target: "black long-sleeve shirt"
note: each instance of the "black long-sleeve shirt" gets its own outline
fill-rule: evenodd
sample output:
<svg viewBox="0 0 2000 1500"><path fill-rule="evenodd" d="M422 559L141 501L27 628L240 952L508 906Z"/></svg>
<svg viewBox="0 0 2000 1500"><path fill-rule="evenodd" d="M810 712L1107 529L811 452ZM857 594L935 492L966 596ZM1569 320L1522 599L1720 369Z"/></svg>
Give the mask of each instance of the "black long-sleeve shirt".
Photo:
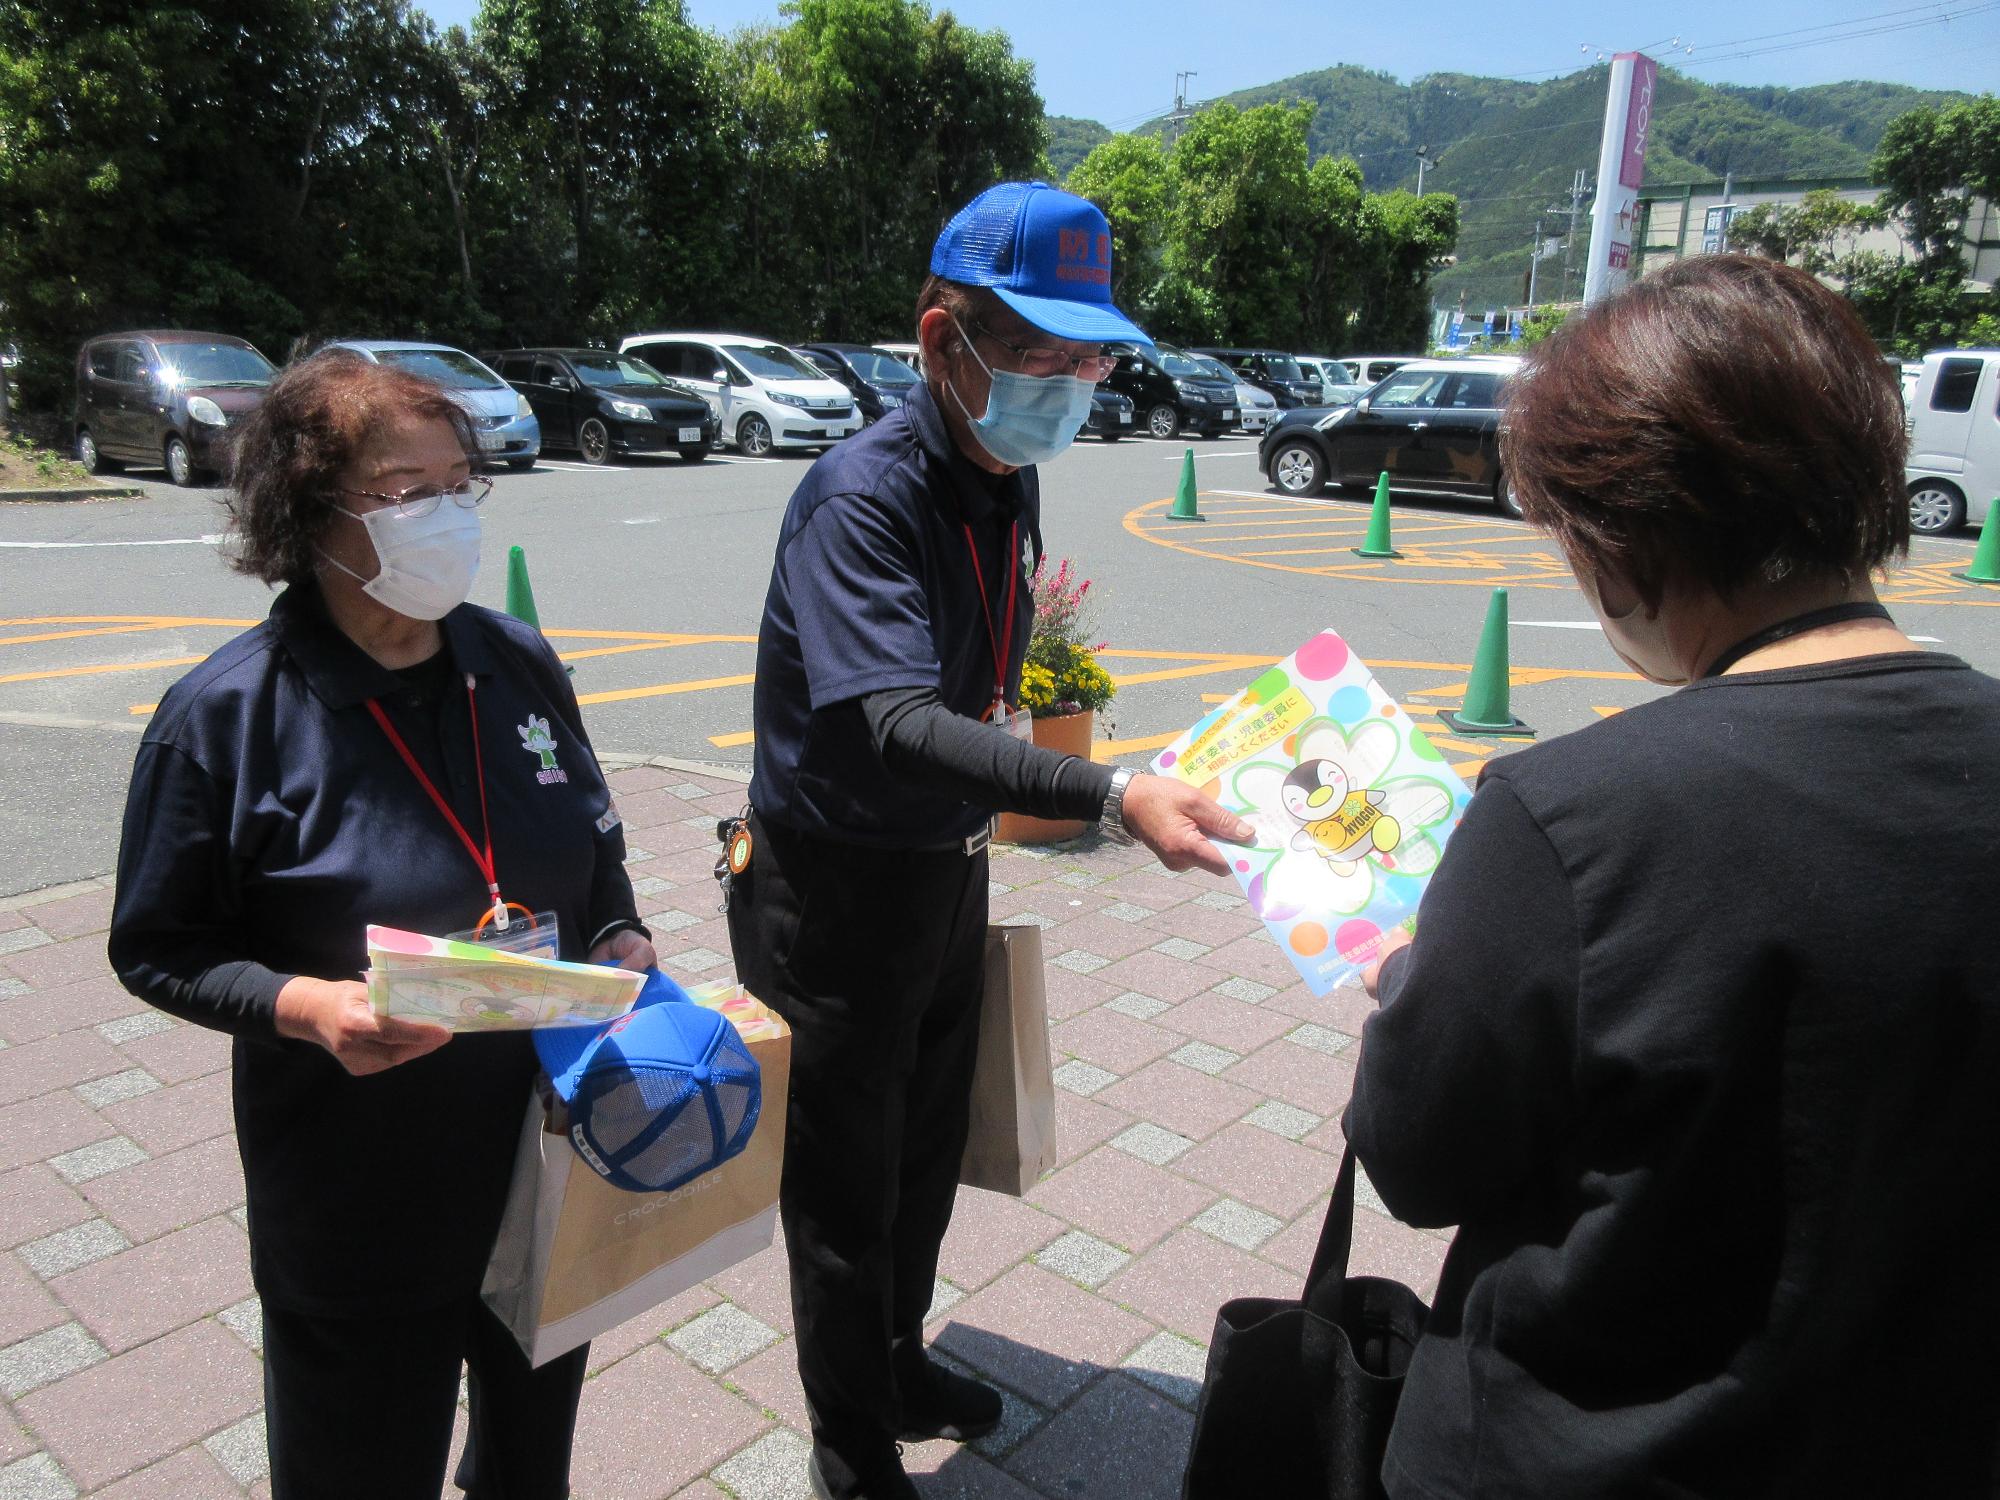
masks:
<svg viewBox="0 0 2000 1500"><path fill-rule="evenodd" d="M2000 953L1978 915L2000 881L2000 685L1949 656L1912 653L1715 679L1492 764L1423 899L1415 944L1385 964L1382 1007L1367 1023L1346 1130L1385 1203L1411 1223L1460 1225L1400 1405L1385 1476L1394 1497L1986 1495L2000 1490Z"/></svg>
<svg viewBox="0 0 2000 1500"><path fill-rule="evenodd" d="M1057 819L1094 820L1099 816L1113 776L1112 768L1036 745L950 710L932 689L914 688L874 692L858 701L871 739L886 768L895 776L921 785L928 792L979 807Z"/></svg>
<svg viewBox="0 0 2000 1500"><path fill-rule="evenodd" d="M476 1293L496 1227L537 1062L527 1033L460 1036L426 1057L357 1079L317 1045L276 1035L275 998L290 977L360 978L370 922L439 934L470 928L490 903L476 864L364 707L376 697L474 840L483 842L480 763L500 885L507 900L558 916L563 958L582 958L591 939L614 921L637 921L620 830L564 671L540 633L491 611L464 605L441 622L450 668L440 687L408 682L376 664L333 625L311 586L280 594L267 621L235 639L168 691L140 744L128 798L109 948L112 965L132 992L170 1013L235 1035L234 1104L249 1201L254 1278L265 1299L301 1311L336 1314L418 1307ZM545 755L527 744L545 727L553 748Z"/></svg>

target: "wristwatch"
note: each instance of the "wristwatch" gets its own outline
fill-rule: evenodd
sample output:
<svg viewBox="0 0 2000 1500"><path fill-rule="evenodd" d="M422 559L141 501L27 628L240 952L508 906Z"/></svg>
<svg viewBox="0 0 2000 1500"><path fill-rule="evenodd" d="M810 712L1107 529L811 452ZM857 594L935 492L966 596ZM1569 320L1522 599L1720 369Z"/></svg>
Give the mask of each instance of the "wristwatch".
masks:
<svg viewBox="0 0 2000 1500"><path fill-rule="evenodd" d="M1120 767L1115 770L1099 816L1100 831L1107 840L1122 846L1131 846L1137 842L1136 837L1125 827L1123 808L1125 793L1136 773L1130 768Z"/></svg>

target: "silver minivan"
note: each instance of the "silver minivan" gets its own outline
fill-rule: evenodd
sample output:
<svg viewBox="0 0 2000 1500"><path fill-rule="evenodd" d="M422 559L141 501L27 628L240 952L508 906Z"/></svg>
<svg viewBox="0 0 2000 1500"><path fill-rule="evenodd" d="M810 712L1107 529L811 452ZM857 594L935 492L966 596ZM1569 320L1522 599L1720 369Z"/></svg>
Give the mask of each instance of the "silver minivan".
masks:
<svg viewBox="0 0 2000 1500"><path fill-rule="evenodd" d="M1965 524L1982 525L2000 488L2000 350L1942 350L1925 356L1905 421L1910 440L1906 476L1912 530L1925 536L1947 532Z"/></svg>

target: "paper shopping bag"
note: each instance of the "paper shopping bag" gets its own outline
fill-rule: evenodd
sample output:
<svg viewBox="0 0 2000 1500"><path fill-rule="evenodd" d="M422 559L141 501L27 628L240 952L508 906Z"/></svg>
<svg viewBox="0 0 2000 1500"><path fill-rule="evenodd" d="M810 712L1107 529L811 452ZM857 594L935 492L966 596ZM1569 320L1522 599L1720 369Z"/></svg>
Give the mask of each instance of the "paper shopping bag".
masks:
<svg viewBox="0 0 2000 1500"><path fill-rule="evenodd" d="M1040 929L1034 926L992 926L987 930L984 992L977 1059L971 1095L970 1131L959 1174L961 1183L1021 1197L1057 1162L1054 1103Z"/></svg>
<svg viewBox="0 0 2000 1500"><path fill-rule="evenodd" d="M721 1009L738 1028L762 1072L763 1108L750 1140L741 1153L671 1193L633 1193L614 1187L581 1162L570 1144L560 1102L542 1085L528 1103L504 1216L482 1285L482 1299L513 1333L533 1366L545 1363L773 1244L786 1122L791 1032L776 1015L729 984L689 991L695 1001Z"/></svg>

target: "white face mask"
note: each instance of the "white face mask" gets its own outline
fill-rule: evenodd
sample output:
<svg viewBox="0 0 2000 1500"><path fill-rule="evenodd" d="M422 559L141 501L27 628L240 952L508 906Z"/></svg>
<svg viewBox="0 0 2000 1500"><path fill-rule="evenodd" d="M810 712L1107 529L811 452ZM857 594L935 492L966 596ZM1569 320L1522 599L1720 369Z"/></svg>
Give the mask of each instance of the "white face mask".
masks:
<svg viewBox="0 0 2000 1500"><path fill-rule="evenodd" d="M1024 467L1050 461L1068 448L1090 412L1094 384L1066 375L1032 377L1016 372L993 370L979 354L973 341L954 316L953 321L966 348L989 377L989 393L984 415L974 418L951 382L946 384L982 447L1001 464Z"/></svg>
<svg viewBox="0 0 2000 1500"><path fill-rule="evenodd" d="M1682 686L1689 680L1686 670L1676 662L1675 649L1663 616L1649 612L1642 602L1619 585L1614 585L1612 602L1622 607L1614 614L1604 596L1603 580L1583 569L1577 573L1584 594L1598 616L1608 644L1623 662L1648 680L1664 686Z"/></svg>
<svg viewBox="0 0 2000 1500"><path fill-rule="evenodd" d="M466 600L479 567L482 535L479 512L444 498L428 515L410 516L392 504L363 514L336 507L363 524L380 564L376 576L367 580L323 551L321 556L339 570L360 581L366 594L391 610L413 619L437 621Z"/></svg>

